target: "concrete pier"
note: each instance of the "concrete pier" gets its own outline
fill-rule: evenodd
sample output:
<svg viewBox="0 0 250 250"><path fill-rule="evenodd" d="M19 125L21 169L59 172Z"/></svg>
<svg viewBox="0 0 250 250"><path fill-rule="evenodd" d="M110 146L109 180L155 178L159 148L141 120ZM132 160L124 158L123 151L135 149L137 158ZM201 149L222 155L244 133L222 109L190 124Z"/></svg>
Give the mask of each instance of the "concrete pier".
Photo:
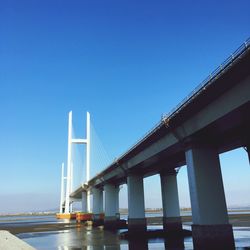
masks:
<svg viewBox="0 0 250 250"><path fill-rule="evenodd" d="M127 177L128 193L128 227L129 233L134 232L145 232L146 230L145 208L144 198L143 177L138 175L130 175Z"/></svg>
<svg viewBox="0 0 250 250"><path fill-rule="evenodd" d="M246 150L248 155L249 162L250 164L250 139L247 141L249 141L246 146Z"/></svg>
<svg viewBox="0 0 250 250"><path fill-rule="evenodd" d="M177 181L176 177L177 173L173 170L172 172L165 173L163 172L160 174L161 184L162 199L163 213L163 227L166 232L172 232L181 231L182 229L182 224L180 215L180 211L178 194Z"/></svg>
<svg viewBox="0 0 250 250"><path fill-rule="evenodd" d="M104 184L105 198L105 215L104 224L105 228L116 228L117 224L117 222L119 219L120 218L119 213L119 186L117 186L110 184L106 184L105 186Z"/></svg>
<svg viewBox="0 0 250 250"><path fill-rule="evenodd" d="M100 217L103 212L103 190L98 188L92 188L93 202L93 221L98 223L99 222L101 221L101 217Z"/></svg>
<svg viewBox="0 0 250 250"><path fill-rule="evenodd" d="M220 166L219 157L215 149L211 147L200 144L196 144L189 147L185 152L188 172L188 176L193 220L192 231L194 246L195 249L212 249L216 247L216 249L234 249L234 241L232 227L228 221L228 217L223 184Z"/></svg>
<svg viewBox="0 0 250 250"><path fill-rule="evenodd" d="M82 212L88 213L87 212L87 192L82 192Z"/></svg>

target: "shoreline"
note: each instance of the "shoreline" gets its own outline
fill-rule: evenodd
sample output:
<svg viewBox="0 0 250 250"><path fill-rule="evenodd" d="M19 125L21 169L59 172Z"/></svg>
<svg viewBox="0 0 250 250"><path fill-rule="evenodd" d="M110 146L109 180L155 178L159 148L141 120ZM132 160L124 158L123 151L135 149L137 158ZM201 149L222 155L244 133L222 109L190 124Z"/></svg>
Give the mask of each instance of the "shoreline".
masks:
<svg viewBox="0 0 250 250"><path fill-rule="evenodd" d="M9 213L11 214L5 213L0 213L0 218L7 217L23 217L42 216L40 217L47 216L53 216L57 214L57 212L51 212L47 211L49 212L33 212L15 213ZM250 209L248 208L230 208L226 211L229 213L231 212L235 213L240 212L240 213L245 212L250 214ZM145 212L146 213L154 214L155 213L161 213L164 211L161 209L146 209ZM181 214L183 212L191 212L191 208L181 208L180 210ZM128 214L128 209L121 209L120 212L121 215L125 215ZM79 211L74 211L77 212L81 212Z"/></svg>
<svg viewBox="0 0 250 250"><path fill-rule="evenodd" d="M12 214L0 214L0 218L9 217L26 217L39 216L43 217L41 216L49 216L56 215L56 213L54 212L47 212L35 213L29 212L31 213L18 213L14 214L16 213Z"/></svg>
<svg viewBox="0 0 250 250"><path fill-rule="evenodd" d="M46 211L48 212L33 212L15 213L0 213L0 218L7 217L23 217L42 216L40 217L45 216L55 215L59 212ZM242 208L228 208L227 212L229 213L233 212L234 213L240 212L241 213L247 213L247 211L250 215L250 208L246 208L244 207ZM163 210L158 208L156 209L147 209L146 208L145 213L155 214L153 213L162 213ZM190 212L193 210L190 208L181 208L180 211L182 213ZM120 214L124 215L128 214L128 209L121 209L120 212ZM82 211L75 211L76 213Z"/></svg>
<svg viewBox="0 0 250 250"><path fill-rule="evenodd" d="M64 222L60 220L57 220L59 221L48 223L43 223L35 222L30 224L28 223L24 223L23 225L12 223L10 225L6 225L5 222L2 226L0 223L0 229L2 230L6 230L15 235L17 234L26 233L46 232L55 231L60 231L74 228L85 227L84 223L80 224L79 224L74 221L70 222ZM233 225L233 227L250 227L250 214L230 214L229 217L229 223ZM162 225L162 217L157 216L159 217L147 217L147 225L158 225L158 226ZM192 217L190 216L181 216L183 225L191 225L192 223Z"/></svg>

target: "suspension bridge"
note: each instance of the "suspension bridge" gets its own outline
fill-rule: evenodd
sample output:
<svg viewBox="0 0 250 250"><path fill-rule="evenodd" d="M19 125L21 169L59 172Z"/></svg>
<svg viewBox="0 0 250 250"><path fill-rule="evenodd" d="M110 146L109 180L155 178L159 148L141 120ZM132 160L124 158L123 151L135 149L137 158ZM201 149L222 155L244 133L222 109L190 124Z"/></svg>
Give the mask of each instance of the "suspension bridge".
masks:
<svg viewBox="0 0 250 250"><path fill-rule="evenodd" d="M105 167L101 172L97 173L90 178L90 150L91 146L90 127L90 117L87 113L87 126L86 139L78 139L72 138L72 113L69 114L69 129L66 196L62 196L60 211L66 215L71 215L71 202L75 199L82 198L83 212L90 213L90 192L93 197L92 217L94 221L100 219L100 214L105 213L104 226L108 228L119 226L119 186L126 183L128 187L128 229L132 234L141 233L146 231L143 178L160 173L163 210L163 227L166 232L180 232L182 228L177 187L176 170L182 166L187 165L188 176L193 220L192 231L194 246L198 249L205 249L209 246L221 247L221 249L234 249L233 227L229 224L221 170L220 167L219 154L241 147L245 147L249 157L250 151L250 118L249 114L250 106L250 39L240 46L234 53L199 85L189 96L167 115L163 116L159 123L125 153ZM73 167L71 152L74 143L86 144L86 178L74 191L72 185ZM62 184L65 178L62 174Z"/></svg>

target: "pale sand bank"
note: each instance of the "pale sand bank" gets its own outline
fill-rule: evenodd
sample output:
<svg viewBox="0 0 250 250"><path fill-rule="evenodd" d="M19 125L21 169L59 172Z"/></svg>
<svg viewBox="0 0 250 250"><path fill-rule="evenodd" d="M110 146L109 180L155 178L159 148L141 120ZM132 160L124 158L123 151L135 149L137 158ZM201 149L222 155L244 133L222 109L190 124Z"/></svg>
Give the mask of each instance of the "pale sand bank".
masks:
<svg viewBox="0 0 250 250"><path fill-rule="evenodd" d="M36 249L32 247L25 242L20 239L17 237L13 235L7 231L0 230L0 250L34 250Z"/></svg>

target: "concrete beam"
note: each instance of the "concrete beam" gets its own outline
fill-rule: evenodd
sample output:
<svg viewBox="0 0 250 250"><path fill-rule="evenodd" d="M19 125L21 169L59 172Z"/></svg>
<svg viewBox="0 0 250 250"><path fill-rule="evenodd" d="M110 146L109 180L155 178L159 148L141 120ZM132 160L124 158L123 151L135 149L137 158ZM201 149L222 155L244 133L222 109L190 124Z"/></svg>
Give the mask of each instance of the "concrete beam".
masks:
<svg viewBox="0 0 250 250"><path fill-rule="evenodd" d="M93 211L94 221L96 220L100 220L100 214L104 213L103 212L103 190L101 189L96 188L92 188L93 202Z"/></svg>
<svg viewBox="0 0 250 250"><path fill-rule="evenodd" d="M169 132L166 136L162 137L156 142L146 148L128 161L129 169L163 150L173 145L178 142L178 141L175 135L177 132L181 138L184 139L207 126L213 122L224 116L233 110L241 106L250 101L249 97L250 89L250 77L244 79L241 83L236 85L230 89L226 91L220 96L201 110L181 124L179 127L175 128L175 133Z"/></svg>
<svg viewBox="0 0 250 250"><path fill-rule="evenodd" d="M130 175L127 177L128 193L128 228L129 232L137 232L146 231L145 207L144 198L143 177L138 175Z"/></svg>
<svg viewBox="0 0 250 250"><path fill-rule="evenodd" d="M126 175L122 169L126 169L132 171L139 166L144 166L145 171L152 165L158 165L162 153L166 152L170 149L170 155L165 155L164 160L170 160L172 154L176 154L182 150L182 142L187 138L199 133L205 132L209 126L215 126L216 131L217 122L230 114L234 116L234 112L249 104L250 98L250 82L249 69L250 55L248 50L230 65L218 78L215 78L209 87L204 89L203 93L193 97L189 104L184 105L182 111L176 113L172 118L170 123L162 124L157 127L150 135L114 162L106 169L96 177L89 181L91 186L103 185L105 183L117 180L125 179ZM217 128L222 132L227 132L222 124ZM153 159L159 160L145 167L145 163L149 162ZM226 145L220 145L220 138L216 141L219 148ZM118 162L123 165L121 168L116 166ZM241 114L241 116L247 116L247 111ZM241 144L237 142L237 146L244 146ZM240 138L234 138L238 141ZM215 135L214 140L217 140ZM242 124L236 124L240 126Z"/></svg>
<svg viewBox="0 0 250 250"><path fill-rule="evenodd" d="M82 192L82 212L87 213L88 212L87 209L87 192Z"/></svg>
<svg viewBox="0 0 250 250"><path fill-rule="evenodd" d="M248 155L249 162L250 164L250 140L249 138L246 146L246 151Z"/></svg>
<svg viewBox="0 0 250 250"><path fill-rule="evenodd" d="M110 184L106 184L105 186L104 184L105 198L105 215L104 224L106 228L111 228L116 227L116 221L119 220L119 186L117 186Z"/></svg>
<svg viewBox="0 0 250 250"><path fill-rule="evenodd" d="M177 173L174 171L170 173L162 173L160 174L161 184L162 197L163 215L163 227L166 232L181 231L182 229L182 224L180 214L179 200L178 195L178 191L176 175Z"/></svg>
<svg viewBox="0 0 250 250"><path fill-rule="evenodd" d="M199 144L191 145L189 149L186 150L186 158L188 173L189 186L192 210L193 223L192 228L194 247L198 249L207 249L208 246L213 247L223 247L223 249L234 249L234 243L232 227L228 222L228 218L221 171L220 166L219 157L215 149Z"/></svg>

